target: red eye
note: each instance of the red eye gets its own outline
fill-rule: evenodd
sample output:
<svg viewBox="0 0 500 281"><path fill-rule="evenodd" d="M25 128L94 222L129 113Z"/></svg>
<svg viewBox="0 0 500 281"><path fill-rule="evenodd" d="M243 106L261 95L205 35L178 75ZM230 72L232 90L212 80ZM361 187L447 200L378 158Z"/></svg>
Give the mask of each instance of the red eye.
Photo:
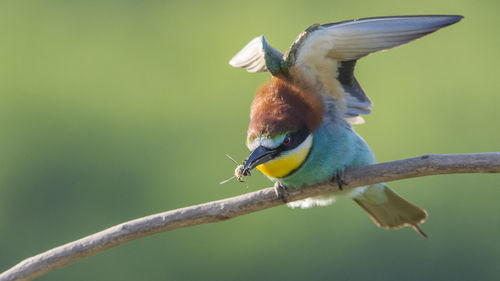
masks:
<svg viewBox="0 0 500 281"><path fill-rule="evenodd" d="M283 141L282 145L283 144L285 146L289 146L291 144L292 140L291 136L289 135L287 135Z"/></svg>

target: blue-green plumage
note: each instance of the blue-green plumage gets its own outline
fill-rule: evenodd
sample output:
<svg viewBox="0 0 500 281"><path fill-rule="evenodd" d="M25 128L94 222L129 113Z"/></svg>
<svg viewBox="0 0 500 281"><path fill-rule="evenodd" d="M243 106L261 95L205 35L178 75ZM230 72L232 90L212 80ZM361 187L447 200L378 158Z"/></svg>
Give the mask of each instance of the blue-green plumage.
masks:
<svg viewBox="0 0 500 281"><path fill-rule="evenodd" d="M370 113L372 104L353 75L357 60L371 53L395 47L414 40L460 20L461 16L432 16L405 16L369 18L323 25L313 25L300 35L288 51L280 58L281 53L270 46L263 36L254 39L229 61L232 66L245 68L250 72L270 71L273 76L272 81L259 89L252 105L247 141L251 153L244 163L243 174L247 175L252 168L257 168L272 180L283 186L298 188L327 181L346 168L366 165L375 163L375 157L366 142L350 126L362 122L361 115ZM389 229L410 226L425 237L418 225L427 218L426 212L403 199L382 183L345 192L363 208L378 226ZM292 207L307 207L329 203L333 194L290 203Z"/></svg>
<svg viewBox="0 0 500 281"><path fill-rule="evenodd" d="M375 163L374 155L366 143L357 133L353 131L351 125L341 117L335 107L332 103L326 103L324 113L323 122L313 133L313 145L306 160L297 170L287 177L277 179L271 178L274 181L278 181L288 187L300 187L303 185L310 185L326 181L336 174L340 170L350 167L355 167Z"/></svg>

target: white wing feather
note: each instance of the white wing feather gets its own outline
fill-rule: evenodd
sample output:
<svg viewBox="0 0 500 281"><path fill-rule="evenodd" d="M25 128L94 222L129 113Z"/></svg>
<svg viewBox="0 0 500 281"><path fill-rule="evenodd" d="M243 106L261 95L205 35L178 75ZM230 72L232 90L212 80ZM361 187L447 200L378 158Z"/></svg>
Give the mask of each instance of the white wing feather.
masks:
<svg viewBox="0 0 500 281"><path fill-rule="evenodd" d="M252 40L241 50L230 60L229 64L234 67L240 67L244 68L249 72L261 72L266 71L266 64L264 56L265 56L263 45L264 36L258 36Z"/></svg>
<svg viewBox="0 0 500 281"><path fill-rule="evenodd" d="M328 56L339 60L351 60L360 58L371 53L391 48L404 44L456 22L462 18L458 16L403 16L401 17L388 17L363 19L345 22L336 24L324 25L321 28L326 30L333 44L333 48L329 51Z"/></svg>

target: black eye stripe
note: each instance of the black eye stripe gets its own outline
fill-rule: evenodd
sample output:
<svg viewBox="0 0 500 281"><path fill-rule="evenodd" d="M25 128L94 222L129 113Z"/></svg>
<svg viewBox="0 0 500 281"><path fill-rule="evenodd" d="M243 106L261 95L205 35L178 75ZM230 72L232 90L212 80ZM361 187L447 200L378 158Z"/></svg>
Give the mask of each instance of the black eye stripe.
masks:
<svg viewBox="0 0 500 281"><path fill-rule="evenodd" d="M282 144L279 148L281 151L290 150L291 150L297 147L308 137L309 133L308 129L305 127L298 131L290 134L291 138L291 142L290 144L285 146L285 145Z"/></svg>

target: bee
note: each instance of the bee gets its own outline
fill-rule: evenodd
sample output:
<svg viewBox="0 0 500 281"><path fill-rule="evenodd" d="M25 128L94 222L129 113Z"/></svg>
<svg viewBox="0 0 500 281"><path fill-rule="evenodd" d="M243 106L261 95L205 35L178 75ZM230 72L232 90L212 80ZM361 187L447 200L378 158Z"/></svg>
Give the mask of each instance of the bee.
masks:
<svg viewBox="0 0 500 281"><path fill-rule="evenodd" d="M244 169L244 165L240 164L230 156L227 153L226 155L227 157L236 164L239 165L235 168L234 175L227 179L219 183L222 184L226 183L234 178L236 178L238 182L243 182L248 188L247 182L244 180L243 179L244 176L248 176L251 175L250 171Z"/></svg>

